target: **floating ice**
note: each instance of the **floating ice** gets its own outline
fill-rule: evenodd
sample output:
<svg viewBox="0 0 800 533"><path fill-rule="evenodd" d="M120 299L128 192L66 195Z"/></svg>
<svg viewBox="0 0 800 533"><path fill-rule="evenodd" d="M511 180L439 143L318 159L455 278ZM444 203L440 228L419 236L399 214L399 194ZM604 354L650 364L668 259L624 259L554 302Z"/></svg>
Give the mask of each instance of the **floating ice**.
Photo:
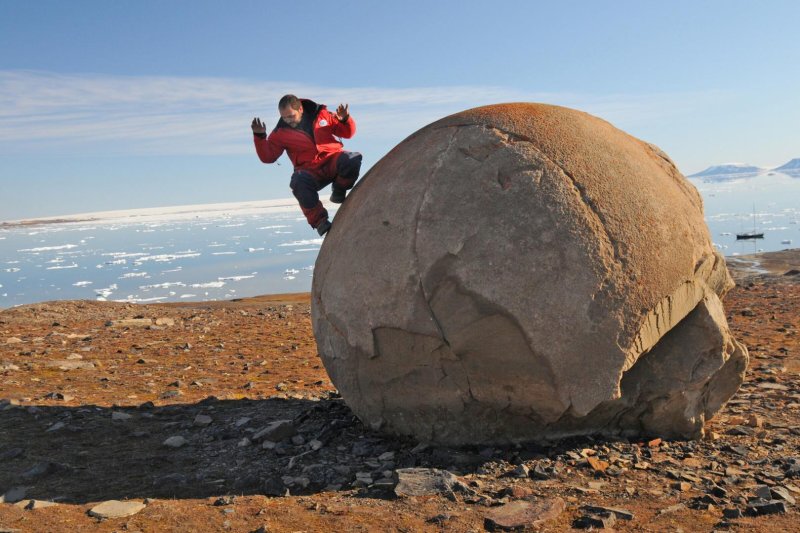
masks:
<svg viewBox="0 0 800 533"><path fill-rule="evenodd" d="M148 255L140 258L135 261L135 264L139 264L143 262L149 261L158 262L170 262L174 260L200 257L202 253L178 252L179 253L170 254Z"/></svg>
<svg viewBox="0 0 800 533"><path fill-rule="evenodd" d="M781 240L781 244L792 244L792 240L791 239Z"/></svg>
<svg viewBox="0 0 800 533"><path fill-rule="evenodd" d="M265 226L256 228L256 229L261 230L278 229L283 228L287 228L292 227L289 225L271 225L269 226Z"/></svg>
<svg viewBox="0 0 800 533"><path fill-rule="evenodd" d="M78 268L79 264L74 263L70 265L63 265L59 266L47 267L46 270L54 270L67 269Z"/></svg>
<svg viewBox="0 0 800 533"><path fill-rule="evenodd" d="M299 270L292 268L285 270L285 274L290 274L288 275L295 274L296 274L300 272Z"/></svg>
<svg viewBox="0 0 800 533"><path fill-rule="evenodd" d="M183 299L188 298L193 298L198 296L194 294L183 294L179 297Z"/></svg>
<svg viewBox="0 0 800 533"><path fill-rule="evenodd" d="M159 288L167 288L175 286L178 287L184 287L187 285L182 282L164 282L166 283L139 286L139 290L147 290Z"/></svg>
<svg viewBox="0 0 800 533"><path fill-rule="evenodd" d="M57 246L43 247L26 249L16 250L19 252L32 252L36 253L39 252L61 250L70 249L78 247L78 245L72 244L66 244L68 245Z"/></svg>
<svg viewBox="0 0 800 533"><path fill-rule="evenodd" d="M161 271L162 274L165 273L181 272L183 267L180 266L174 269L164 270Z"/></svg>
<svg viewBox="0 0 800 533"><path fill-rule="evenodd" d="M118 289L117 284L111 284L108 288L96 289L93 291L98 294L99 298L105 299L109 297L114 291Z"/></svg>
<svg viewBox="0 0 800 533"><path fill-rule="evenodd" d="M200 283L189 285L193 288L220 288L224 286L226 282L222 281L219 281L215 282Z"/></svg>
<svg viewBox="0 0 800 533"><path fill-rule="evenodd" d="M284 243L279 244L278 246L283 247L304 246L311 245L321 245L323 241L323 238L317 238L313 239L300 240Z"/></svg>
<svg viewBox="0 0 800 533"><path fill-rule="evenodd" d="M149 273L145 272L129 272L131 273L126 273L124 274L120 277L117 279L127 279L132 278L147 277Z"/></svg>
<svg viewBox="0 0 800 533"><path fill-rule="evenodd" d="M218 280L221 281L241 281L239 280L254 278L256 273L252 274L254 275L246 275L227 277L219 277Z"/></svg>
<svg viewBox="0 0 800 533"><path fill-rule="evenodd" d="M11 268L5 269L5 272L12 273L18 272L22 269L15 267Z"/></svg>
<svg viewBox="0 0 800 533"><path fill-rule="evenodd" d="M282 278L285 280L292 280L296 279L296 277L291 275L287 275Z"/></svg>
<svg viewBox="0 0 800 533"><path fill-rule="evenodd" d="M107 261L103 264L110 265L116 265L127 264L127 259L116 259L118 260Z"/></svg>
<svg viewBox="0 0 800 533"><path fill-rule="evenodd" d="M93 282L89 281L80 281L75 283L74 283L71 285L78 287L82 287L87 286L93 284Z"/></svg>
<svg viewBox="0 0 800 533"><path fill-rule="evenodd" d="M212 255L216 256L229 255L234 255L238 252L231 251L227 251L225 252L212 252L211 256Z"/></svg>
<svg viewBox="0 0 800 533"><path fill-rule="evenodd" d="M264 249L263 247L255 248L251 247L246 250L249 252L264 251Z"/></svg>

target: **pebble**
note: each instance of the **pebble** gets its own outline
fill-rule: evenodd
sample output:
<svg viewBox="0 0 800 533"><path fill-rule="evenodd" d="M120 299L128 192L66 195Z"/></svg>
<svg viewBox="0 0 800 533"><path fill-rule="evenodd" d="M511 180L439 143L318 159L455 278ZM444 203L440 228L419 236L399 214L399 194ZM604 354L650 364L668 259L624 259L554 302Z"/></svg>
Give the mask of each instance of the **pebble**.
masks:
<svg viewBox="0 0 800 533"><path fill-rule="evenodd" d="M452 492L459 482L455 475L448 471L430 468L406 468L397 470L398 482L395 488L395 494L399 496L419 496L434 495Z"/></svg>
<svg viewBox="0 0 800 533"><path fill-rule="evenodd" d="M187 441L184 437L180 436L173 436L166 439L163 443L163 445L168 447L175 448L179 448L185 445Z"/></svg>
<svg viewBox="0 0 800 533"><path fill-rule="evenodd" d="M67 426L64 422L59 421L50 426L46 431L47 432L52 432L57 431Z"/></svg>
<svg viewBox="0 0 800 533"><path fill-rule="evenodd" d="M213 420L209 415L198 414L193 421L193 425L201 427L207 426L211 424Z"/></svg>
<svg viewBox="0 0 800 533"><path fill-rule="evenodd" d="M20 507L26 510L35 510L54 506L58 505L56 502L31 499L33 500L23 500L15 504L15 506Z"/></svg>
<svg viewBox="0 0 800 533"><path fill-rule="evenodd" d="M123 412L113 411L112 414L112 420L120 421L124 421L129 420L134 417L132 417L132 415Z"/></svg>
<svg viewBox="0 0 800 533"><path fill-rule="evenodd" d="M296 435L296 428L291 420L279 420L271 423L254 434L251 438L252 440L256 441L264 439L278 442L284 439Z"/></svg>
<svg viewBox="0 0 800 533"><path fill-rule="evenodd" d="M91 516L106 519L126 517L136 514L146 507L143 503L128 501L109 500L93 507L87 512Z"/></svg>
<svg viewBox="0 0 800 533"><path fill-rule="evenodd" d="M17 337L11 337L6 339L6 344L10 345L14 344L18 344L23 342L22 339L21 339Z"/></svg>
<svg viewBox="0 0 800 533"><path fill-rule="evenodd" d="M164 317L160 318L157 318L155 322L156 325L163 326L175 326L175 321L171 318Z"/></svg>
<svg viewBox="0 0 800 533"><path fill-rule="evenodd" d="M27 493L27 489L24 487L13 487L4 493L0 498L0 503L15 503L20 501L24 499Z"/></svg>
<svg viewBox="0 0 800 533"><path fill-rule="evenodd" d="M514 530L526 528L535 528L555 519L564 512L566 505L563 499L556 497L556 498L532 502L521 500L509 503L492 510L484 517L484 527L491 532L496 529L505 530Z"/></svg>

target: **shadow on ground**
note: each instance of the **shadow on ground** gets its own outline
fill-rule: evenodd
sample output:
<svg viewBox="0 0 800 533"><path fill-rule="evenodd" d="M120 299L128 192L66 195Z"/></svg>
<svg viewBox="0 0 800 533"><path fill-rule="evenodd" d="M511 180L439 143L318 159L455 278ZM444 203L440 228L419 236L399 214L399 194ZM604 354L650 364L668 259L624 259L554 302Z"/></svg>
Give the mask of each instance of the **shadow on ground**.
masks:
<svg viewBox="0 0 800 533"><path fill-rule="evenodd" d="M301 494L369 487L372 496L381 489L390 494L394 469L419 466L444 468L464 473L473 472L493 456L520 454L513 450L426 448L410 440L382 435L365 428L337 396L316 400L283 399L222 401L212 397L195 404L156 407L149 403L137 407L105 408L89 405L74 407L46 406L8 406L0 412L0 495L13 487L26 487L26 498L77 503L124 498L201 498L231 494L262 494L274 496ZM179 447L170 447L164 443L174 436L186 441ZM270 434L277 421L284 421L279 432ZM539 452L528 450L531 457Z"/></svg>

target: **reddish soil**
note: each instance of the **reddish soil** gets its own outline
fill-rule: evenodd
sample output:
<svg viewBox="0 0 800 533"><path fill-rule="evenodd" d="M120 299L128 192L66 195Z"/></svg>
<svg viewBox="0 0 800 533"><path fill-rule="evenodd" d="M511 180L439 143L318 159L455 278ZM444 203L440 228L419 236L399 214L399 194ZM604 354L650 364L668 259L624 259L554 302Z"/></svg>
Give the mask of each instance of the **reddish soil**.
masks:
<svg viewBox="0 0 800 533"><path fill-rule="evenodd" d="M145 305L80 301L49 302L0 311L0 495L17 486L25 490L24 500L56 501L56 506L30 510L11 503L0 503L0 531L484 531L486 514L509 502L563 498L567 510L537 528L545 532L570 530L589 504L626 509L634 519L618 519L613 527L620 531L709 531L713 530L800 531L797 507L789 502L784 513L724 520L723 508L745 509L758 486L785 487L791 497L800 498L800 479L793 466L800 462L800 275L782 276L782 270L798 263L796 255L770 274L736 273L739 284L725 299L729 322L736 337L747 345L752 359L746 382L730 403L706 427L708 438L698 442L573 439L548 446L474 449L422 448L414 442L374 433L356 420L336 394L316 353L307 294L268 296L228 302ZM455 473L469 492L398 498L388 480L405 467L433 467ZM98 502L112 499L145 502L145 509L130 517L102 520L86 514ZM291 420L296 436L264 445L257 433L274 420ZM165 439L181 435L187 443L178 449L164 446Z"/></svg>

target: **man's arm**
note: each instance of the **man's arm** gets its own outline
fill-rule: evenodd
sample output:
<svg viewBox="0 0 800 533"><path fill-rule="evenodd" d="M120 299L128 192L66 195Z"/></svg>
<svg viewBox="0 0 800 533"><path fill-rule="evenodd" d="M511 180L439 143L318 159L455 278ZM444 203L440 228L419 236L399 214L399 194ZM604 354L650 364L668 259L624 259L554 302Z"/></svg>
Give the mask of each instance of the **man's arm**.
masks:
<svg viewBox="0 0 800 533"><path fill-rule="evenodd" d="M336 121L333 125L332 131L334 135L344 138L350 138L354 136L356 132L356 125L354 119L349 114L349 104L340 104L335 115Z"/></svg>
<svg viewBox="0 0 800 533"><path fill-rule="evenodd" d="M260 160L264 163L274 163L282 154L285 148L268 138L265 125L261 121L259 117L253 119L251 126L254 136L254 142L257 154Z"/></svg>

